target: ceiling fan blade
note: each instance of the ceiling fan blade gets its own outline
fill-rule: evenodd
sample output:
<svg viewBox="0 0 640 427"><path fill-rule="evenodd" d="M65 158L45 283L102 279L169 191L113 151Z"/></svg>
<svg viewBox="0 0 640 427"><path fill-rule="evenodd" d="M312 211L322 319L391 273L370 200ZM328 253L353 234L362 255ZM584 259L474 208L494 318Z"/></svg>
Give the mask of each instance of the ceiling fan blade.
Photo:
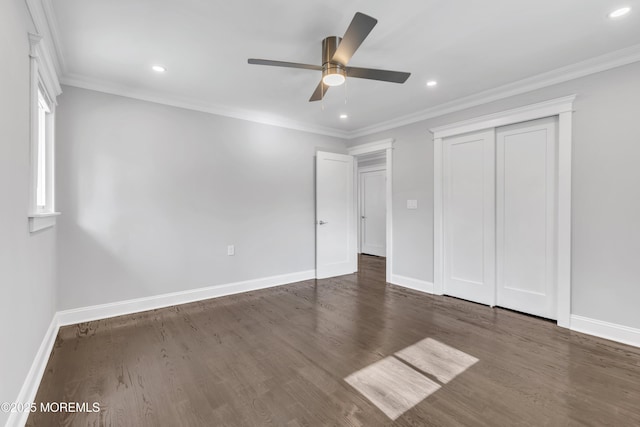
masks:
<svg viewBox="0 0 640 427"><path fill-rule="evenodd" d="M321 66L306 64L272 60L258 59L251 58L247 60L249 64L262 65L274 66L283 67L314 70L319 71L323 70Z"/></svg>
<svg viewBox="0 0 640 427"><path fill-rule="evenodd" d="M347 64L355 52L377 23L376 19L364 14L357 12L345 33L332 58L332 61L337 62L343 65Z"/></svg>
<svg viewBox="0 0 640 427"><path fill-rule="evenodd" d="M349 77L360 78L383 81L397 83L404 83L412 73L394 71L374 69L354 67L346 67L347 76Z"/></svg>
<svg viewBox="0 0 640 427"><path fill-rule="evenodd" d="M330 87L322 82L324 81L321 80L315 90L309 101L310 102L322 100L323 97L326 93L329 88Z"/></svg>

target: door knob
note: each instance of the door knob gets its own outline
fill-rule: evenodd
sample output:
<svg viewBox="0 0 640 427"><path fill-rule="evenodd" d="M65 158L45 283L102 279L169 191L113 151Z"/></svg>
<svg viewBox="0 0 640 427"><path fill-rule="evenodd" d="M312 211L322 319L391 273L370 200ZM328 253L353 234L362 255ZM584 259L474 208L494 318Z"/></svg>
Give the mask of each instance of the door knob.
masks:
<svg viewBox="0 0 640 427"><path fill-rule="evenodd" d="M326 222L321 220L317 223L320 225L324 225L328 223L329 222Z"/></svg>
<svg viewBox="0 0 640 427"><path fill-rule="evenodd" d="M366 216L361 216L361 219L364 219L362 220L366 219Z"/></svg>

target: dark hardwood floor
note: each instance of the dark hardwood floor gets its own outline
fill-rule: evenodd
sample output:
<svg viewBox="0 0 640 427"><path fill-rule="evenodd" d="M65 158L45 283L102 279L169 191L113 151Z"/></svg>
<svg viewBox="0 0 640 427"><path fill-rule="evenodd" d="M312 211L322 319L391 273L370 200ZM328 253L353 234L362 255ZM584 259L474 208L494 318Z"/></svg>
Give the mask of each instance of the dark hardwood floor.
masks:
<svg viewBox="0 0 640 427"><path fill-rule="evenodd" d="M414 426L537 426L546 425L627 426L640 425L640 349L561 329L551 322L501 309L494 309L452 298L427 295L384 283L384 258L362 256L360 273L327 280L312 280L279 287L61 328L37 396L37 402L99 402L99 413L31 413L27 426L310 426L321 425L370 426L389 425Z"/></svg>

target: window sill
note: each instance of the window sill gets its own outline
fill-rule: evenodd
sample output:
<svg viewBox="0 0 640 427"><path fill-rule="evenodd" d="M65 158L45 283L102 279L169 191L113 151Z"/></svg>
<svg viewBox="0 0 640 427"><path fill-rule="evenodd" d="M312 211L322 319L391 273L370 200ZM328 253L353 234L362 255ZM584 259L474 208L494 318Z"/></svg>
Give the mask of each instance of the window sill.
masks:
<svg viewBox="0 0 640 427"><path fill-rule="evenodd" d="M55 226L56 222L56 218L60 215L60 212L49 212L45 213L34 213L29 215L29 229L31 233L35 232L51 227Z"/></svg>

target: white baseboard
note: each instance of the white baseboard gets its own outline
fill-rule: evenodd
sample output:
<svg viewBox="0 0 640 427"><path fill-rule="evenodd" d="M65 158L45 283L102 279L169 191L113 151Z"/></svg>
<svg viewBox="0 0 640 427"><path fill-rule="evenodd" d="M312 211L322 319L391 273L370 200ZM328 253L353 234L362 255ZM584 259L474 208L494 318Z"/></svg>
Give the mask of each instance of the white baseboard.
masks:
<svg viewBox="0 0 640 427"><path fill-rule="evenodd" d="M56 313L53 318L44 336L40 346L21 389L15 401L17 403L29 403L34 402L36 395L57 336L59 327ZM24 426L30 413L28 412L11 412L5 425L7 427Z"/></svg>
<svg viewBox="0 0 640 427"><path fill-rule="evenodd" d="M58 321L60 326L68 325L119 316L203 300L288 284L315 278L315 270L306 271L274 276L215 286L164 294L86 307L61 311L57 313Z"/></svg>
<svg viewBox="0 0 640 427"><path fill-rule="evenodd" d="M431 294L433 294L434 290L434 283L399 275L392 274L390 283L396 285L419 291Z"/></svg>
<svg viewBox="0 0 640 427"><path fill-rule="evenodd" d="M577 315L571 315L571 320L570 329L579 332L611 340L637 347L640 347L640 329L630 327L589 318Z"/></svg>

